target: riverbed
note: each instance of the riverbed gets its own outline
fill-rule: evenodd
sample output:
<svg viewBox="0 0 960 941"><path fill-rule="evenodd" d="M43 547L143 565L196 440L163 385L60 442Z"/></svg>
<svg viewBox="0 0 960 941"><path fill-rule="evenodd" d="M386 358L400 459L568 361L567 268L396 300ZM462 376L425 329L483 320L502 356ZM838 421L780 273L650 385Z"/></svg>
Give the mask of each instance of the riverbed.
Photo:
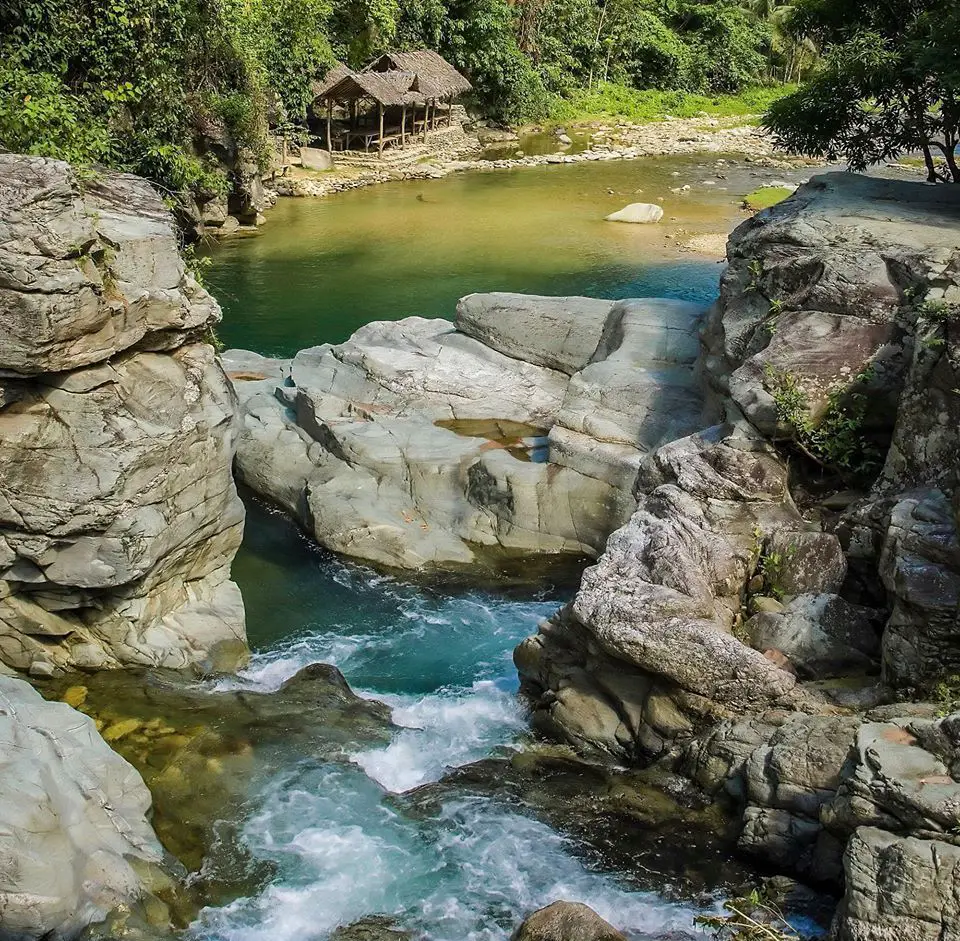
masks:
<svg viewBox="0 0 960 941"><path fill-rule="evenodd" d="M409 582L337 559L313 545L277 513L250 500L247 533L233 573L245 596L253 663L230 687L270 692L310 662L335 663L358 693L391 705L397 730L388 744L349 750L336 761L305 758L294 749L278 750L271 773L255 787L241 836L252 856L273 866L269 881L243 898L204 911L189 933L202 941L323 941L338 927L375 913L388 914L405 929L436 941L506 938L527 913L558 898L584 901L635 939L688 936L697 912L716 905L717 898L665 875L640 880L615 852L599 852L516 801L455 787L440 791L429 814L395 796L440 780L452 770L490 757L518 755L532 746L511 657L513 647L572 594L568 573L541 573L526 585ZM656 295L708 301L715 295L720 271L717 258L676 250L685 238L726 232L743 218L739 201L765 175L712 157L577 165L388 185L321 200L282 200L258 235L227 242L215 252L208 280L226 310L221 334L227 345L287 355L304 346L341 341L365 322L414 314L451 317L458 297L473 291L500 290L613 297ZM625 226L603 222L603 216L629 202L663 198L665 221L661 226ZM623 840L643 846L643 830L623 833ZM688 196L670 192L689 184Z"/></svg>

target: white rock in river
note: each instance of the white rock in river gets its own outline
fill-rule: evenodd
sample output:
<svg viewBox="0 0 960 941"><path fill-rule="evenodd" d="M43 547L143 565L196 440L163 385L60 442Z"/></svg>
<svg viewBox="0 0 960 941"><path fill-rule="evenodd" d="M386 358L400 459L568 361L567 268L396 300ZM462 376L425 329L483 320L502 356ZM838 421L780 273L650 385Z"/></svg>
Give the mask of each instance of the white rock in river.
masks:
<svg viewBox="0 0 960 941"><path fill-rule="evenodd" d="M610 221L637 224L649 224L658 222L663 218L663 208L655 204L645 203L633 203L620 210L605 217L606 221Z"/></svg>
<svg viewBox="0 0 960 941"><path fill-rule="evenodd" d="M336 551L394 567L463 566L494 556L540 553L594 554L637 507L631 492L641 455L673 436L699 427L701 403L693 372L702 307L661 298L623 302L487 293L462 299L455 323L417 318L366 325L344 344L304 350L290 363L269 361L239 350L223 356L246 413L236 469L248 486L290 510L321 543Z"/></svg>
<svg viewBox="0 0 960 941"><path fill-rule="evenodd" d="M47 702L23 680L0 675L0 936L17 939L70 938L120 904L136 900L142 893L141 879L131 863L159 864L164 855L146 817L152 799L138 772L100 739L92 720L63 703Z"/></svg>

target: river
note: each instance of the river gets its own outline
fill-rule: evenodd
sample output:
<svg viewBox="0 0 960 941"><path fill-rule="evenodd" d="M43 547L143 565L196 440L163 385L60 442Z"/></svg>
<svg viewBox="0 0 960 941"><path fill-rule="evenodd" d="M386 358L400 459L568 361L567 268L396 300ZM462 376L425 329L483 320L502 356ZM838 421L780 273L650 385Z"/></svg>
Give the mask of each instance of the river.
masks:
<svg viewBox="0 0 960 941"><path fill-rule="evenodd" d="M253 663L233 685L271 691L307 663L337 664L357 692L390 704L399 729L388 745L357 749L333 764L281 751L267 780L258 784L241 835L253 856L274 865L269 883L241 899L204 911L189 933L199 941L320 941L337 927L373 913L391 914L406 928L435 941L506 938L528 911L560 898L586 902L637 940L690 931L696 910L715 901L638 882L627 867L606 861L513 802L452 790L433 814L415 814L391 795L440 779L448 769L524 746L528 735L511 656L512 648L571 594L570 582L482 586L406 582L338 559L312 545L279 515L249 500L247 534L233 571L246 599ZM676 252L680 238L726 232L742 217L738 198L772 175L715 165L713 159L675 158L470 174L438 181L388 185L321 200L281 201L260 234L227 242L214 253L209 279L226 312L221 334L228 345L287 355L300 347L342 340L363 323L412 314L451 316L458 297L471 291L502 290L615 297L659 294L707 301L717 292L718 259ZM626 203L663 197L667 216L659 228L604 224L602 216ZM669 192L686 183L693 188L687 197Z"/></svg>

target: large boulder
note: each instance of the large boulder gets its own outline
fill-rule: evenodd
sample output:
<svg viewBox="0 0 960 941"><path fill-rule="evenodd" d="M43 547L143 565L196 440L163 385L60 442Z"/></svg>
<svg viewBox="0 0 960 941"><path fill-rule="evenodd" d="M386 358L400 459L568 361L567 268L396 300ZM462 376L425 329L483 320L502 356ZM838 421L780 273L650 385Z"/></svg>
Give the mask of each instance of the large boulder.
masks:
<svg viewBox="0 0 960 941"><path fill-rule="evenodd" d="M0 299L7 329L0 331L0 642L0 661L42 677L62 668L96 669L127 664L234 667L246 652L242 598L230 577L230 565L241 540L244 514L230 473L236 436L233 394L211 346L202 341L221 316L215 301L185 272L170 216L152 187L135 177L105 173L81 185L66 163L0 154Z"/></svg>
<svg viewBox="0 0 960 941"><path fill-rule="evenodd" d="M896 502L889 515L889 526L880 559L880 575L894 605L883 638L884 677L893 685L925 689L935 680L960 673L960 531L955 513L947 496L940 489L909 492Z"/></svg>
<svg viewBox="0 0 960 941"><path fill-rule="evenodd" d="M637 506L631 490L643 454L677 433L698 427L701 405L693 369L701 307L668 300L614 302L512 295L473 295L460 302L457 328L446 321L417 318L366 325L344 344L302 350L292 361L268 363L245 351L228 351L224 359L243 405L245 427L236 463L246 484L292 512L320 542L333 550L389 566L409 569L468 566L533 554L598 555L611 531L624 522ZM591 371L609 373L610 387Z"/></svg>
<svg viewBox="0 0 960 941"><path fill-rule="evenodd" d="M706 372L717 391L730 394L755 426L772 435L778 428L770 377L789 375L804 394L813 415L821 413L831 394L846 388L869 364L870 376L863 385L871 394L871 415L891 429L912 350L913 327L918 317L918 306L907 303L923 285L919 300L946 301L943 284L955 276L960 239L960 194L908 182L841 173L817 176L788 199L746 221L732 234L728 248L728 265L721 282L721 296L710 317L706 333Z"/></svg>
<svg viewBox="0 0 960 941"><path fill-rule="evenodd" d="M663 216L663 209L660 205L645 203L633 203L605 217L606 221L636 224L650 224L659 222Z"/></svg>
<svg viewBox="0 0 960 941"><path fill-rule="evenodd" d="M81 186L67 164L43 158L0 153L0 309L5 313L0 337L0 374L20 376L71 370L103 361L135 345L157 350L181 343L183 332L204 330L221 318L216 303L188 274L179 253L170 215L147 181L124 174L98 174Z"/></svg>
<svg viewBox="0 0 960 941"><path fill-rule="evenodd" d="M511 941L625 941L625 935L602 918L591 908L581 903L565 901L557 901L529 915L513 934Z"/></svg>
<svg viewBox="0 0 960 941"><path fill-rule="evenodd" d="M883 620L879 610L853 605L835 594L810 594L798 595L779 611L761 612L750 619L745 627L752 646L761 651L778 651L786 657L792 668L805 678L820 679L847 675L874 669L879 666L880 636Z"/></svg>
<svg viewBox="0 0 960 941"><path fill-rule="evenodd" d="M706 719L793 700L797 678L735 635L741 598L757 564L757 533L796 527L800 518L788 495L786 470L772 449L748 430L720 426L660 448L644 460L638 484L639 508L629 522L611 536L600 562L585 573L578 594L565 611L519 647L514 656L526 689L535 700L535 720L544 730L567 740L629 758L656 757L674 740L687 738Z"/></svg>
<svg viewBox="0 0 960 941"><path fill-rule="evenodd" d="M840 941L937 941L960 936L960 847L940 841L903 837L877 828L863 827L851 838L845 856L846 893L835 921L833 936Z"/></svg>
<svg viewBox="0 0 960 941"><path fill-rule="evenodd" d="M571 375L584 368L593 356L614 302L583 297L547 297L506 293L469 294L458 302L455 324L457 330L508 356L561 371Z"/></svg>
<svg viewBox="0 0 960 941"><path fill-rule="evenodd" d="M92 721L65 704L45 702L25 681L0 675L0 935L16 939L71 938L116 907L137 901L144 891L142 873L161 864L164 854L146 818L152 799L138 773L100 738Z"/></svg>

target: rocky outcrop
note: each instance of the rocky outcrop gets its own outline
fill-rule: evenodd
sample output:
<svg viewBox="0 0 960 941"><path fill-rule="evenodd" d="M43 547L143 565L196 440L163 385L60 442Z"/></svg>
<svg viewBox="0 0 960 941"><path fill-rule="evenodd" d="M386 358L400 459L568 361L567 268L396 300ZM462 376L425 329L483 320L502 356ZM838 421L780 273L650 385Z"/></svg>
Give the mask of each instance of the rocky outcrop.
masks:
<svg viewBox="0 0 960 941"><path fill-rule="evenodd" d="M92 721L65 704L45 702L25 681L0 675L0 935L16 939L73 938L90 922L100 920L113 908L135 902L144 894L144 877L163 861L163 852L146 818L152 798L137 772L102 741Z"/></svg>
<svg viewBox="0 0 960 941"><path fill-rule="evenodd" d="M657 758L671 740L688 736L704 721L767 704L795 702L796 677L736 637L741 596L756 564L762 532L804 525L788 494L786 470L772 449L748 430L720 426L663 447L644 461L638 480L639 509L632 519L612 536L598 565L587 571L573 604L518 648L515 657L526 691L534 697L535 722L582 746L596 747L631 760Z"/></svg>
<svg viewBox="0 0 960 941"><path fill-rule="evenodd" d="M474 295L461 301L456 323L418 318L366 325L344 344L304 350L290 362L271 361L243 351L230 351L224 359L243 406L244 426L237 458L238 476L253 489L290 511L320 543L338 552L390 566L413 569L494 563L531 553L597 555L610 532L627 519L636 506L631 489L642 454L700 424L701 400L692 375L701 310L694 304L661 299L608 302L579 298L544 298L513 295Z"/></svg>
<svg viewBox="0 0 960 941"><path fill-rule="evenodd" d="M956 674L960 673L960 545L957 534L960 406L960 193L843 174L817 178L785 202L743 224L731 238L720 300L706 320L702 366L717 427L659 447L641 459L636 488L638 512L610 538L600 562L586 573L574 602L519 647L515 657L539 730L581 748L607 752L621 761L660 761L741 805L741 850L802 878L848 888L833 930L838 941L952 937L960 917L956 830L960 782L955 715L937 720L936 711L955 707ZM898 692L927 694L940 679L941 706L896 705Z"/></svg>
<svg viewBox="0 0 960 941"><path fill-rule="evenodd" d="M131 664L213 668L234 666L246 651L242 600L228 573L242 534L244 512L230 475L235 438L233 394L207 338L220 315L217 304L184 269L169 213L145 180L109 173L80 181L65 163L39 158L0 155L0 303L4 327L0 334L0 662L40 677L64 668L95 669Z"/></svg>

